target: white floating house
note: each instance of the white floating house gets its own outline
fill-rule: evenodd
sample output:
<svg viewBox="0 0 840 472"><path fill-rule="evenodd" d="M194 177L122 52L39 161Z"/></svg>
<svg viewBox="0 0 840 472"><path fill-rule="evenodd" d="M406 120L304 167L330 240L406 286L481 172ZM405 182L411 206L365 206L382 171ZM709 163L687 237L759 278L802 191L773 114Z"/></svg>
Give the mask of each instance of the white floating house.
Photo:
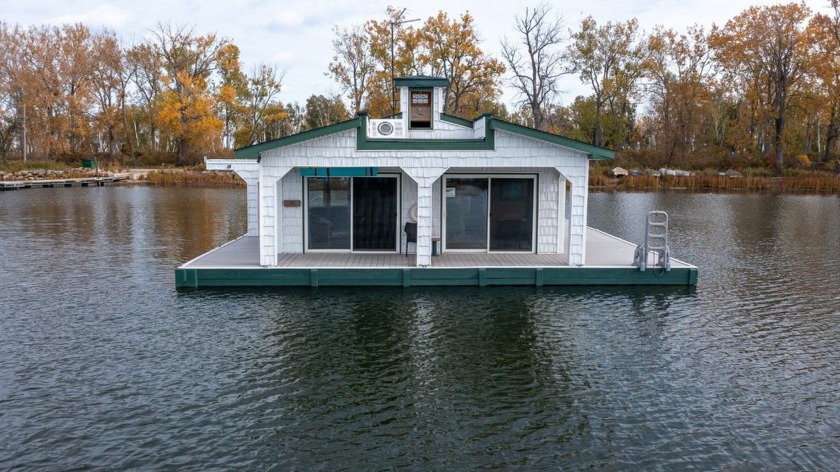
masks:
<svg viewBox="0 0 840 472"><path fill-rule="evenodd" d="M430 77L397 78L402 113L391 119L370 119L364 112L352 120L239 149L233 159L207 159L207 169L234 171L247 182L248 234L176 269L178 287L246 285L530 285L571 284L696 284L697 267L672 262L668 277L652 277L652 271L640 272L632 266L635 246L587 227L588 161L614 158L611 150L484 116L468 121L442 113L443 93L448 80Z"/></svg>

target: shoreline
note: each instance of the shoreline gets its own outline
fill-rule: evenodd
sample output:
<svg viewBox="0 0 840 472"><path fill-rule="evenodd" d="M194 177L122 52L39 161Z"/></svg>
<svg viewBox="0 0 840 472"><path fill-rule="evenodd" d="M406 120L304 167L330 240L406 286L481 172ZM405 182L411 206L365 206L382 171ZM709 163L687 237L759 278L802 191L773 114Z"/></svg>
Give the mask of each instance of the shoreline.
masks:
<svg viewBox="0 0 840 472"><path fill-rule="evenodd" d="M589 191L602 193L619 192L681 192L704 193L819 195L840 195L840 176L834 175L805 174L797 176L769 177L746 177L740 178L695 176L689 177L666 177L632 176L617 178L595 178L590 180ZM181 186L190 187L245 187L245 183L232 172L176 168L157 169L153 168L123 169L90 169L74 168L58 170L44 168L11 172L0 171L0 182L11 188L13 183L26 184L37 182L80 179L107 178L117 185Z"/></svg>
<svg viewBox="0 0 840 472"><path fill-rule="evenodd" d="M173 186L205 186L244 187L245 183L233 172L184 169L179 168L165 169L144 168L140 169L101 169L71 168L58 170L41 168L21 170L14 172L0 171L0 184L10 189L17 185L20 189L27 185L57 181L68 181L98 179L107 179L127 185Z"/></svg>
<svg viewBox="0 0 840 472"><path fill-rule="evenodd" d="M613 178L601 176L590 178L589 190L601 192L662 192L675 191L701 193L766 194L817 195L840 195L840 175L815 173L809 174L775 177L734 177L699 175L693 176L632 176Z"/></svg>

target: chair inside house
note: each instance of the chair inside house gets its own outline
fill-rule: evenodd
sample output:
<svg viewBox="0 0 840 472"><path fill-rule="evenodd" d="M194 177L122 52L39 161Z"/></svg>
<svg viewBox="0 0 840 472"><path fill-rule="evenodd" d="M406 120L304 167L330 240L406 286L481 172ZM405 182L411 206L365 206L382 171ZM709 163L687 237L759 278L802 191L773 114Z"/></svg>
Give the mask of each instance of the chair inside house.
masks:
<svg viewBox="0 0 840 472"><path fill-rule="evenodd" d="M407 222L404 227L404 231L406 235L405 252L407 258L408 256L408 243L415 243L415 250L416 252L417 232L417 223Z"/></svg>

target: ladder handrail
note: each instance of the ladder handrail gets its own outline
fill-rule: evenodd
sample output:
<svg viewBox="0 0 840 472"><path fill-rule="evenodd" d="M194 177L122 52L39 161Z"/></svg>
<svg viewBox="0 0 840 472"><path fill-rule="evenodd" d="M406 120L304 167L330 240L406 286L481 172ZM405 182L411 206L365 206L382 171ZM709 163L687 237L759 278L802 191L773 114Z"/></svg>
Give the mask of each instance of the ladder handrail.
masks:
<svg viewBox="0 0 840 472"><path fill-rule="evenodd" d="M662 211L651 211L647 213L644 245L637 246L634 256L634 264L641 271L645 271L648 266L648 255L652 253L654 257L654 267L660 267L666 271L670 271L670 252L668 244L668 216L666 212Z"/></svg>

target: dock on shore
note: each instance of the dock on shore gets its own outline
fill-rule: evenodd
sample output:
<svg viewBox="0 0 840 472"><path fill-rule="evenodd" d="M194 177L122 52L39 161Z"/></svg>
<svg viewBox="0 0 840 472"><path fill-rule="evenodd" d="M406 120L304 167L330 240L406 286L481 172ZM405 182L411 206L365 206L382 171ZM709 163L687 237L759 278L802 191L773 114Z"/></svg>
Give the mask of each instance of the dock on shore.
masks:
<svg viewBox="0 0 840 472"><path fill-rule="evenodd" d="M31 180L0 181L0 191L33 188L81 187L99 187L111 185L120 181L126 180L130 177L129 174L118 174L113 176L57 179Z"/></svg>

